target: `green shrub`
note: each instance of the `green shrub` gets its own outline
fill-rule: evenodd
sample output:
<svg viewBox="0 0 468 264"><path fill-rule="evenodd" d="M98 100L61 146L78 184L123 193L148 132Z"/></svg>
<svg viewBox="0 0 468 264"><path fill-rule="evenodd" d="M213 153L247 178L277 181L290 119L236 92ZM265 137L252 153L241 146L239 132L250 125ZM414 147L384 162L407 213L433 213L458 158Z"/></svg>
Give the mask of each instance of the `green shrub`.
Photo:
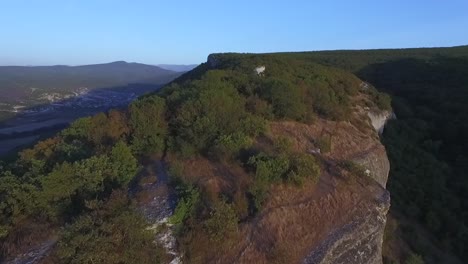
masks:
<svg viewBox="0 0 468 264"><path fill-rule="evenodd" d="M261 210L262 206L268 195L268 185L264 182L258 180L254 180L253 184L249 187L249 192L251 200L251 204L250 211L253 214L255 214Z"/></svg>
<svg viewBox="0 0 468 264"><path fill-rule="evenodd" d="M200 194L198 190L193 186L185 185L179 185L176 187L179 199L173 215L171 217L169 221L173 224L177 225L181 225L189 218L195 216L196 210L199 204L200 200Z"/></svg>
<svg viewBox="0 0 468 264"><path fill-rule="evenodd" d="M280 181L287 172L289 168L289 160L287 156L283 155L276 157L267 156L266 154L260 154L250 158L248 164L255 166L255 180L267 183L271 183Z"/></svg>
<svg viewBox="0 0 468 264"><path fill-rule="evenodd" d="M76 221L65 229L53 252L51 257L54 263L62 263L135 263L136 259L140 263L158 263L161 256L161 249L157 248L153 241L155 236L151 231L147 230L147 222L129 206L129 201L123 193L114 193L108 202L95 202L95 208L89 215L79 217Z"/></svg>
<svg viewBox="0 0 468 264"><path fill-rule="evenodd" d="M359 177L368 177L368 175L366 173L365 168L353 161L351 161L347 160L349 161L344 161L339 164L340 166L346 170L351 173L351 175Z"/></svg>
<svg viewBox="0 0 468 264"><path fill-rule="evenodd" d="M281 155L282 154L288 154L291 152L293 145L293 144L292 140L288 137L282 136L280 136L274 140L274 146L275 152Z"/></svg>
<svg viewBox="0 0 468 264"><path fill-rule="evenodd" d="M135 176L137 172L139 167L138 162L132 153L130 148L123 142L119 141L112 149L110 155L110 161L113 165L112 166L113 172L112 172L114 180L118 186L123 186L127 185L130 181Z"/></svg>
<svg viewBox="0 0 468 264"><path fill-rule="evenodd" d="M260 116L268 120L269 120L273 119L274 115L273 114L273 109L271 105L266 101L256 96L252 96L247 99L246 106L247 111L248 111L256 116Z"/></svg>
<svg viewBox="0 0 468 264"><path fill-rule="evenodd" d="M234 157L238 154L240 150L248 148L253 143L251 138L241 133L235 133L228 135L224 135L217 139L216 144L214 147L215 152L217 156L230 158Z"/></svg>
<svg viewBox="0 0 468 264"><path fill-rule="evenodd" d="M297 185L302 185L306 179L311 179L315 182L317 182L319 178L320 172L320 168L317 163L314 157L308 154L303 153L299 154L296 154L291 157L291 159L289 171L286 175L286 180L293 183Z"/></svg>
<svg viewBox="0 0 468 264"><path fill-rule="evenodd" d="M391 110L391 97L387 94L381 93L377 93L374 98L375 104L376 102L377 107L383 110L387 110L387 111Z"/></svg>
<svg viewBox="0 0 468 264"><path fill-rule="evenodd" d="M166 111L166 103L164 99L157 96L153 96L138 100L131 104L129 108L130 114L130 124L133 131L132 136L132 147L137 153L148 154L154 153L159 154L163 152L165 147L165 140L168 133L168 126L165 119Z"/></svg>
<svg viewBox="0 0 468 264"><path fill-rule="evenodd" d="M229 204L224 201L219 201L215 206L209 218L204 222L204 226L211 239L218 242L233 234L238 230L238 217L233 207Z"/></svg>
<svg viewBox="0 0 468 264"><path fill-rule="evenodd" d="M300 88L292 83L285 79L273 79L266 83L267 87L267 97L270 101L273 107L273 111L276 117L282 119L302 120L305 116L306 111L306 107L303 101L303 98L301 94Z"/></svg>

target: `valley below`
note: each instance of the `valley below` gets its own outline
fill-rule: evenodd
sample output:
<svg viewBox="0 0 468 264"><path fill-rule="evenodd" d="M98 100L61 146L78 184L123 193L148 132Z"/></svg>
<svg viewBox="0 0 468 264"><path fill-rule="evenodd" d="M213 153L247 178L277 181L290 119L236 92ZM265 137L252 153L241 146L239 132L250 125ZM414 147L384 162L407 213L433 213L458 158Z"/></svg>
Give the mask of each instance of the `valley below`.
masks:
<svg viewBox="0 0 468 264"><path fill-rule="evenodd" d="M74 96L57 97L48 103L36 104L29 108L21 108L15 111L14 116L0 123L0 155L5 155L24 146L27 146L35 142L39 139L59 131L78 118L92 115L97 113L120 108L127 106L133 100L146 93L157 91L162 86L158 85L127 85L129 86L107 89L99 89L90 91L87 89L79 89L82 91Z"/></svg>

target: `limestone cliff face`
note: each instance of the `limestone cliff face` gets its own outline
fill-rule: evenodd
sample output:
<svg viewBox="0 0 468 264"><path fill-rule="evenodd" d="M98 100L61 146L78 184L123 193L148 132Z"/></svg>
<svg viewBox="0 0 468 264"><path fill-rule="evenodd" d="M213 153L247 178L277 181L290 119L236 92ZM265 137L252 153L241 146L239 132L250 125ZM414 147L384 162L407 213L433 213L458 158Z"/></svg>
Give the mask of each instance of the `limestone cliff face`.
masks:
<svg viewBox="0 0 468 264"><path fill-rule="evenodd" d="M219 64L219 60L218 55L214 54L210 54L207 59L207 62L210 68L216 68Z"/></svg>
<svg viewBox="0 0 468 264"><path fill-rule="evenodd" d="M304 259L303 263L312 264L320 263L321 264L353 264L351 263L361 264L365 263L372 264L382 263L382 247L385 224L386 224L386 217L390 204L390 196L388 191L384 191L381 196L376 201L375 207L369 209L366 214L335 230Z"/></svg>
<svg viewBox="0 0 468 264"><path fill-rule="evenodd" d="M395 116L393 112L385 111L379 111L381 112L375 111L369 111L367 115L371 121L371 123L374 128L379 134L383 133L383 132L385 125L389 119L395 118Z"/></svg>
<svg viewBox="0 0 468 264"><path fill-rule="evenodd" d="M350 159L363 166L367 173L373 178L382 186L385 188L388 178L390 168L390 164L385 150L381 144L377 144L375 148L355 156ZM367 114L370 120L372 126L379 135L383 132L385 125L389 119L396 118L392 112L384 111L382 112L368 112Z"/></svg>
<svg viewBox="0 0 468 264"><path fill-rule="evenodd" d="M382 193L375 199L375 206L367 208L367 212L348 223L336 229L305 258L303 263L338 264L351 264L353 263L382 264L382 246L387 214L390 206L390 195L387 190L382 189ZM385 150L381 144L378 144L372 148L353 157L352 160L365 168L368 175L375 179L383 188L385 188L387 182L390 166ZM388 112L375 113L369 112L368 115L372 126L378 134L382 133L385 125L388 120L395 117L392 113Z"/></svg>
<svg viewBox="0 0 468 264"><path fill-rule="evenodd" d="M317 220L317 225L324 229L319 231L315 230L315 239L309 240L309 247L300 263L311 264L315 263L326 264L338 263L349 264L382 264L382 249L383 237L386 221L386 216L390 206L390 194L385 188L390 167L389 161L384 147L379 140L378 133L382 131L386 121L393 115L384 113L374 115L382 117L377 121L369 117L369 127L361 130L348 123L336 123L322 120L311 126L283 123L272 126L272 131L276 134L287 135L295 139L296 147L306 150L315 148L308 138L319 138L325 134L331 134L333 144L331 152L321 154L330 160L331 173L337 165L332 161L350 160L361 165L375 182L367 182L358 187L348 183L342 183L338 180L334 184L335 191L329 194L327 198L337 202L330 204L325 203L318 207L317 211L307 212L312 215L319 214L328 215L325 219ZM303 234L308 234L307 226L302 226ZM346 199L348 191L353 193ZM326 189L325 185L317 187ZM290 227L289 232L295 232ZM363 118L368 117L363 113ZM333 224L329 225L330 220ZM302 213L306 213L305 209Z"/></svg>

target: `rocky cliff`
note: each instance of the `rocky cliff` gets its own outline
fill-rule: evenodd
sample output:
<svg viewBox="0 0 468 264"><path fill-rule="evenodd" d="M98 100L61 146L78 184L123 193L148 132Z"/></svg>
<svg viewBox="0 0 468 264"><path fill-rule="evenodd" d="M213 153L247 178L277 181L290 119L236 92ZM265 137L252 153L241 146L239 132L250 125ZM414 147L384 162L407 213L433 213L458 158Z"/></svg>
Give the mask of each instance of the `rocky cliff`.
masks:
<svg viewBox="0 0 468 264"><path fill-rule="evenodd" d="M333 144L331 152L322 154L329 162L328 173L322 176L323 181L329 174L337 176L341 173L337 167L336 161L350 160L359 164L367 175L374 180L362 182L356 186L352 183L344 183L331 175L332 184L319 186L323 191L331 188L333 191L315 200L312 211L301 210L301 214L310 214L311 219L317 219L315 224L308 223L311 227L320 226L320 230L310 230L306 224L301 231L304 236L314 234L315 239L309 239L310 247L307 255L299 263L382 263L382 245L387 213L390 206L390 194L385 188L389 171L389 162L384 148L378 139L377 134L383 127L375 127L375 133L365 134L349 123L337 123L326 121L322 121L310 126L299 126L295 124L278 124L273 129L278 133L293 136L296 140L297 146L306 149L313 148L312 144L304 144L307 136L317 138L327 130L333 134ZM295 214L285 211L284 217L290 217ZM287 232L295 232L290 228ZM372 124L372 120L368 119L369 123ZM392 115L386 115L388 119Z"/></svg>
<svg viewBox="0 0 468 264"><path fill-rule="evenodd" d="M387 120L392 117L391 112L384 112L375 108L362 107L364 100L368 100L366 93L356 95L351 121L333 121L317 117L311 124L289 121L270 121L267 138L257 144L271 144L275 138L287 138L296 153L308 153L321 161L322 171L318 184L307 182L300 188L283 184L272 186L271 195L254 218L240 223L237 236L230 238L207 250L211 242L201 239L192 245L190 259L204 260L210 263L358 263L377 264L382 262L382 244L387 212L390 206L390 194L385 188L390 167L384 146L380 142L379 136ZM201 189L222 189L226 186L239 185L248 177L239 166L210 160L205 158L195 158L184 164L182 174L196 182ZM209 68L217 68L223 66L223 56L209 55L207 63ZM361 173L350 170L344 164L353 164ZM252 69L253 74L263 64L259 64ZM322 146L325 141L329 143L328 147Z"/></svg>
<svg viewBox="0 0 468 264"><path fill-rule="evenodd" d="M382 244L387 212L390 206L390 194L384 187L388 176L389 164L384 148L368 120L368 127L361 130L349 122L336 122L319 119L311 125L294 122L274 122L270 124L270 135L287 137L292 140L293 148L297 151L308 152L322 160L325 165L318 184L307 183L300 188L282 185L273 188L274 195L267 201L261 213L253 219L240 225L239 234L229 245L228 250L224 247L213 254L211 263L318 263L375 264L382 263ZM212 184L220 173L235 175L239 179L243 178L238 167L223 164L213 163L205 159L195 159L186 165L184 173L207 184ZM366 177L357 177L341 167L341 162L349 160L362 162L364 169L373 171ZM325 153L314 152L317 148L317 139L328 133L332 134L333 145L330 151Z"/></svg>

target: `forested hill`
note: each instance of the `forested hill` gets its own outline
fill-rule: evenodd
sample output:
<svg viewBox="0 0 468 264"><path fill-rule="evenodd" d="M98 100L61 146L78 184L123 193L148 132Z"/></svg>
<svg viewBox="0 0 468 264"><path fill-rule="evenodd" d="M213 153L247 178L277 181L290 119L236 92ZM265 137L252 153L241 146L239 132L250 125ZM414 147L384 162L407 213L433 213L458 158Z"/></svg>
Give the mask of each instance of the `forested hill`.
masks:
<svg viewBox="0 0 468 264"><path fill-rule="evenodd" d="M351 218L367 219L369 210L377 211L376 202L386 191L358 166L343 156L346 152L361 154L360 144L372 151L378 150L385 163L386 157L365 111L390 111L390 98L365 84L354 75L345 71L294 58L271 55L250 55L228 54L211 56L208 62L185 74L158 92L141 97L124 110L114 110L78 120L55 136L19 153L17 161L0 166L0 230L1 258L8 259L37 247L46 250L45 263L135 263L169 262L160 244L154 245L155 232L165 232L168 226L150 230L136 205L153 203L152 192L142 192L163 178L143 177L145 171L151 171L154 160L164 160L179 201L170 220L184 263L224 262L238 258L244 244L252 249L246 258L254 258L254 262L297 262L311 252L311 245L316 245L335 228L348 224ZM278 209L277 213L291 212L288 218L293 224L283 221L284 217L266 220L268 206L274 210L293 204L302 204L306 198L310 204L328 203L335 198L345 202L322 207L310 205L310 216L294 205L287 211ZM260 221L273 221L262 230L255 228ZM287 239L278 237L280 230L289 230ZM270 236L271 243L263 244L263 238ZM379 259L380 250L369 253ZM379 238L373 247L380 248ZM255 243L248 237L257 237ZM304 237L305 228L310 236ZM244 234L253 229L251 236Z"/></svg>
<svg viewBox="0 0 468 264"><path fill-rule="evenodd" d="M143 189L157 179L136 177L147 160L164 159L179 199L170 222L186 262L234 259L246 252L255 260L289 262L303 258L307 246L321 242L303 234L306 227L309 234L334 230L333 223L350 216L337 217L342 213L351 213L358 206L338 207L354 200L342 195L355 191L351 197L359 196L364 207L378 200L368 188L376 182L368 181L362 168L341 156L349 150L337 148L342 141L360 139L349 144L354 150L378 144L377 137L363 111L387 111L391 109L389 97L363 82L349 71L390 94L397 119L389 122L382 137L392 166L387 187L392 195L393 216L401 223L390 222L385 238L384 259L388 263L406 261L410 252L416 252L428 263L458 263L449 252L467 259L468 163L468 119L468 79L467 46L454 48L262 54L214 54L203 64L167 85L159 92L142 97L125 110L115 110L78 120L54 137L20 153L16 162L2 165L0 181L0 236L3 259L15 256L32 245L52 241L54 246L46 259L53 263L82 263L97 259L101 262L148 263L165 259L164 251L152 243L154 236L135 207L135 200L148 201L147 193L128 194L127 190ZM299 210L285 211L286 205L301 204L307 195L320 198L320 194L342 202L329 204L306 216ZM268 218L276 207L288 213L287 217ZM322 216L329 220L311 224ZM333 171L341 176L329 176ZM234 246L247 244L244 249ZM409 255L420 262L419 256Z"/></svg>
<svg viewBox="0 0 468 264"><path fill-rule="evenodd" d="M397 49L385 49L363 50L337 50L323 51L305 52L283 53L275 53L278 55L282 55L288 57L294 57L314 61L326 65L341 68L354 73L359 74L362 78L361 72L370 65L381 63L394 62L400 60L413 59L426 61L436 58L468 58L468 45L462 46L435 48L419 48Z"/></svg>
<svg viewBox="0 0 468 264"><path fill-rule="evenodd" d="M437 248L444 252L454 252L464 259L468 259L468 166L468 45L460 47L384 50L340 51L308 52L299 54L282 54L286 56L296 56L327 65L339 67L353 72L362 79L369 82L392 96L392 105L398 119L389 122L383 137L391 163L391 169L388 188L392 194L392 205L395 213L404 215L399 229L410 246L425 257L429 263L450 263L447 259L442 259L426 241L435 242ZM422 235L416 225L410 224L415 221L426 227L435 239Z"/></svg>

